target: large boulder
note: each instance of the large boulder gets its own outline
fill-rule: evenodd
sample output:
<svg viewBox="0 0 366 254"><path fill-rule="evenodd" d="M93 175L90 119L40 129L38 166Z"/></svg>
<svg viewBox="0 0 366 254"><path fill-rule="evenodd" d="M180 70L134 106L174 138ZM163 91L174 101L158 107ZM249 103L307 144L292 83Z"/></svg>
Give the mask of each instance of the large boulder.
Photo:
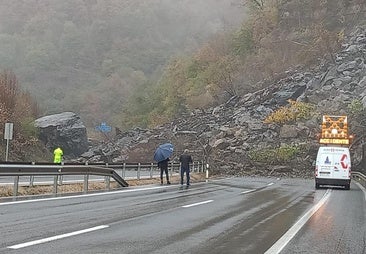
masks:
<svg viewBox="0 0 366 254"><path fill-rule="evenodd" d="M88 150L88 143L86 127L84 125L79 116L72 112L63 112L63 113L45 116L35 120L35 125L40 131L39 139L46 145L46 147L52 151L58 146L62 148L65 156L71 158L75 158L79 156L83 153Z"/></svg>

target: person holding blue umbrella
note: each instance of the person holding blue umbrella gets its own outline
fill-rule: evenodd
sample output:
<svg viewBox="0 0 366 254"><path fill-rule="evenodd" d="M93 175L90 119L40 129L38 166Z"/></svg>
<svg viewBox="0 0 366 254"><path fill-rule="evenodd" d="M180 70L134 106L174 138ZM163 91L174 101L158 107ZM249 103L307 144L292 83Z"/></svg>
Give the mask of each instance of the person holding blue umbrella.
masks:
<svg viewBox="0 0 366 254"><path fill-rule="evenodd" d="M167 143L160 145L156 150L154 154L154 160L158 162L158 168L160 168L160 174L161 184L163 184L163 173L165 172L168 186L170 184L171 184L169 180L168 167L168 161L170 160L169 158L172 154L174 150L174 146L170 143Z"/></svg>
<svg viewBox="0 0 366 254"><path fill-rule="evenodd" d="M160 173L161 185L163 185L163 172L165 172L167 183L169 185L171 184L169 180L168 167L168 162L170 159L168 158L162 161L158 162L158 166L160 169Z"/></svg>

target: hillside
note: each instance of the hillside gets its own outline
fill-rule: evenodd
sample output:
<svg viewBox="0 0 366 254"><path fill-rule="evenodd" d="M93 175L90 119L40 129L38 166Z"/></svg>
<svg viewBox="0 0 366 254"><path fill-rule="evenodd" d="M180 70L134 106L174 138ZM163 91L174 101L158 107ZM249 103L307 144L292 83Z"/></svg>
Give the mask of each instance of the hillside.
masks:
<svg viewBox="0 0 366 254"><path fill-rule="evenodd" d="M249 17L235 31L207 21L212 19L217 21L218 13L202 17L202 12L207 6L204 1L182 1L183 12L179 14L177 20L164 19L175 28L166 34L161 31L162 21L148 22L144 18L135 28L143 27L138 33L127 25L122 27L121 18L126 15L134 20L135 10L149 10L152 16L156 16L155 2L143 1L111 1L105 2L94 1L86 2L65 1L46 5L34 12L41 15L34 21L35 27L29 19L33 14L29 13L20 19L13 19L9 12L3 13L0 31L17 43L2 43L8 46L0 55L10 67L17 63L28 65L20 70L22 81L26 77L33 82L19 82L26 87L33 87L43 103L48 104L46 112L65 109L79 113L87 124L92 127L101 120L110 119L113 127L126 128L142 126L116 136L116 141L109 144L93 147L81 160L104 161L149 161L151 152L157 144L169 140L177 145L177 153L186 147L191 148L200 158L211 162L218 167L234 173L249 167L255 171L269 165L277 165L281 168L289 163L309 169L314 148L314 137L322 114L349 114L358 142L362 142L364 121L363 74L364 53L363 28L365 21L365 5L358 1L300 1L250 0L242 2L249 11ZM191 45L192 39L174 29L183 23L199 34L198 39ZM5 2L5 6L9 10L33 8L29 2ZM38 41L52 39L57 49L34 51L42 42ZM145 54L140 50L124 51L124 45L140 46L145 50L157 47L156 54ZM214 1L218 9L229 11L228 4L241 14L243 10L230 2ZM56 26L40 25L45 20L49 21L49 12L55 14ZM157 28L146 35L143 31L149 23L157 24ZM180 43L184 37L190 42L188 47L180 47L175 43L177 38ZM175 8L167 0L158 2L171 11ZM82 14L92 13L94 19L84 20ZM122 58L127 55L140 56L141 52L147 58ZM79 4L79 10L69 10L75 3ZM28 49L36 53L25 59ZM233 14L232 25L240 17ZM47 64L39 69L34 63ZM27 43L34 48L22 49ZM199 4L200 8L194 9L192 3ZM93 30L95 26L102 29L97 33ZM187 13L195 13L193 21ZM75 29L82 26L86 32ZM138 38L139 42L125 39ZM298 156L307 160L297 161ZM109 31L103 34L103 26ZM299 118L293 111L301 113ZM163 61L156 61L157 55ZM38 60L32 63L26 59ZM35 79L38 86L32 86ZM64 71L71 67L72 72ZM52 68L54 62L58 68Z"/></svg>
<svg viewBox="0 0 366 254"><path fill-rule="evenodd" d="M321 119L323 114L338 115L347 115L349 119L350 132L356 137L351 147L354 169L363 170L365 162L362 158L363 150L366 134L365 130L366 112L366 61L365 57L366 47L366 27L358 27L346 36L340 51L332 56L336 61L324 61L319 65L306 70L300 70L292 69L287 71L282 79L263 89L240 96L235 96L221 105L203 110L196 110L165 125L152 129L135 129L120 135L111 143L94 147L79 160L113 162L118 161L145 162L152 161L155 148L161 143L172 142L175 146L175 152L171 159L175 161L184 149L189 149L196 160L203 160L210 164L210 169L217 173L235 175L267 175L293 177L313 177L313 164L318 146L317 135L320 131Z"/></svg>
<svg viewBox="0 0 366 254"><path fill-rule="evenodd" d="M78 113L91 128L103 121L111 122L112 118L122 109L133 90L147 82L152 82L161 76L161 70L172 56L189 52L197 48L212 35L220 31L230 30L241 22L243 10L236 5L232 5L233 0L184 0L180 1L170 0L118 0L96 1L67 0L59 1L45 0L41 1L35 0L24 1L2 0L0 4L0 70L12 70L18 78L20 85L38 100L41 115L71 111Z"/></svg>
<svg viewBox="0 0 366 254"><path fill-rule="evenodd" d="M335 62L334 54L340 50L346 35L357 25L365 23L365 4L361 1L326 0L322 1L315 0L307 1L287 0L283 1L271 0L248 0L243 2L248 9L248 17L235 32L227 34L220 34L212 38L191 55L183 55L170 61L161 78L156 84L140 87L138 91L132 95L126 108L122 109L123 113L118 115L115 123L123 127L139 126L144 127L152 127L170 121L174 118L198 108L203 109L221 104L233 96L241 96L267 87L286 76L286 72L290 69L307 69L327 61Z"/></svg>

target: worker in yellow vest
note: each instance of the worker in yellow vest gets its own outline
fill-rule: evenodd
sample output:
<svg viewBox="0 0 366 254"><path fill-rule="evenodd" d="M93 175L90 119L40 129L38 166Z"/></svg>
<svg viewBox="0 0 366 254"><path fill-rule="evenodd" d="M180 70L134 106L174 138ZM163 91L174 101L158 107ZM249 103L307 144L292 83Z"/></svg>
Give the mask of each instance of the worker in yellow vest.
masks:
<svg viewBox="0 0 366 254"><path fill-rule="evenodd" d="M60 163L62 162L63 152L61 148L59 147L57 147L54 151L54 163Z"/></svg>

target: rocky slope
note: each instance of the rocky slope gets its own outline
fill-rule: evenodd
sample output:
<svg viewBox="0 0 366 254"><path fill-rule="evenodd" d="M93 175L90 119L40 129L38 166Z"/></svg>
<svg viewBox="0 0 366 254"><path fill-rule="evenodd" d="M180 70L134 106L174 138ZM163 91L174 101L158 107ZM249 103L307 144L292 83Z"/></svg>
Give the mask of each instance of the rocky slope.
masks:
<svg viewBox="0 0 366 254"><path fill-rule="evenodd" d="M175 146L174 160L186 147L190 150L196 160L205 160L215 172L227 174L244 175L262 175L311 177L313 173L313 164L318 146L316 135L320 131L321 118L322 114L335 115L346 114L350 116L349 105L355 100L361 101L364 108L366 104L366 67L365 63L366 49L366 31L365 27L360 27L348 36L346 44L342 45L341 51L334 57L335 63L322 62L318 67L309 70L293 69L286 72L285 78L275 81L267 88L244 95L232 98L224 104L216 107L204 110L197 110L170 123L155 129L150 130L138 128L116 136L115 140L109 143L93 147L78 159L82 161L129 162L152 162L153 154L157 145L166 142L172 142ZM280 107L288 104L289 99L306 102L315 105L314 115L305 121L290 122L286 124L267 124L263 122L265 118ZM284 163L260 163L252 158L253 151L258 151L286 146L299 147L295 157ZM353 165L359 165L361 161L363 129L360 125L360 119L349 118L352 132L356 134L356 142L352 145Z"/></svg>

